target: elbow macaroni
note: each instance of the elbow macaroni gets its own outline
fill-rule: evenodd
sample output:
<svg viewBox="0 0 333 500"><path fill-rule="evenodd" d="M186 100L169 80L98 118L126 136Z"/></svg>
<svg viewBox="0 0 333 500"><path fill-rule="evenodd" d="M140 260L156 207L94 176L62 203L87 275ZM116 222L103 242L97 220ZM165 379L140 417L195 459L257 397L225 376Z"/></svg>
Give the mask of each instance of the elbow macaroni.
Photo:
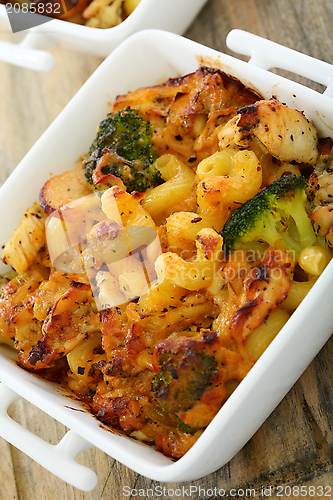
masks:
<svg viewBox="0 0 333 500"><path fill-rule="evenodd" d="M147 194L142 202L143 208L147 210L158 225L164 222L166 217L168 217L174 209L181 206L195 208L195 194L194 190L195 184L195 178L193 170L188 167L174 156L170 155L164 155L156 160L155 164L165 182L159 186L155 187Z"/></svg>
<svg viewBox="0 0 333 500"><path fill-rule="evenodd" d="M218 231L220 231L234 208L252 198L260 189L262 182L262 170L259 162L255 154L251 151L240 151L229 149L220 151L216 153L204 160L198 165L197 174L199 181L197 187L197 199L199 210L199 214L210 221L212 226Z"/></svg>
<svg viewBox="0 0 333 500"><path fill-rule="evenodd" d="M184 261L178 254L171 252L161 254L157 259L155 264L158 281L162 282L166 280L175 285L188 290L200 290L204 288L208 288L211 284L219 266L219 260L222 249L222 238L214 231L210 229L203 229L197 234L196 241L196 258L192 261Z"/></svg>

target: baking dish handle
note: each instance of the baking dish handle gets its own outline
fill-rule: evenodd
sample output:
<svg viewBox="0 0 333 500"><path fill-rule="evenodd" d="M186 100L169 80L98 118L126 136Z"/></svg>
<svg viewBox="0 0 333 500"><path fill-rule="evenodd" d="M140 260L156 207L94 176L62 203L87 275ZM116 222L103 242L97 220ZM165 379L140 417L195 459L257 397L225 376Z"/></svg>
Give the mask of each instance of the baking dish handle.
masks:
<svg viewBox="0 0 333 500"><path fill-rule="evenodd" d="M97 484L97 477L94 471L76 462L76 457L83 451L93 446L91 444L71 430L67 432L60 442L55 445L50 444L21 426L9 416L7 411L9 406L20 398L17 394L0 382L0 435L7 441L23 452L59 478L79 489L86 491L91 491Z"/></svg>
<svg viewBox="0 0 333 500"><path fill-rule="evenodd" d="M0 41L0 60L10 63L14 65L42 72L50 71L54 67L55 61L54 56L50 53L40 49L41 46L45 47L46 39L45 34L40 34L29 32L21 43L13 43L2 41Z"/></svg>
<svg viewBox="0 0 333 500"><path fill-rule="evenodd" d="M325 96L333 98L333 66L327 63L314 58L248 32L241 30L235 29L230 31L226 39L227 46L232 50L243 55L250 56L249 64L268 70L274 68L286 70L299 75L326 86Z"/></svg>

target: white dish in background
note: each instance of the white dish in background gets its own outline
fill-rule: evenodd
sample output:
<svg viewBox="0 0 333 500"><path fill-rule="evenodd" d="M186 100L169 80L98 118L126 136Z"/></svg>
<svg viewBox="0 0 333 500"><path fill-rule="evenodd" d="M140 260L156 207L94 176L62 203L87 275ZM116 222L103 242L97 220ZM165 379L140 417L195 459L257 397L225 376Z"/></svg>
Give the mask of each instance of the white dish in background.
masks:
<svg viewBox="0 0 333 500"><path fill-rule="evenodd" d="M12 359L12 351L4 345L0 349L0 435L33 458L49 470L74 486L88 491L96 485L96 477L91 470L77 464L75 456L88 446L95 446L140 474L159 481L181 481L197 479L214 471L225 464L242 448L269 415L302 373L330 336L333 329L333 312L331 301L333 266L332 261L297 310L225 404L198 440L185 456L175 463L154 449L130 438L105 430L89 412L72 410L85 407L62 395L59 388L19 368ZM333 99L256 66L259 61L265 68L274 67L285 68L286 61L291 58L294 71L323 83L332 81L333 70L331 66L247 33L234 30L228 35L227 44L245 54L252 54L253 59L248 63L218 52L176 35L156 30L149 30L135 34L118 47L99 67L25 157L0 190L0 213L6 213L6 219L1 222L1 245L6 242L20 221L23 213L38 198L39 190L49 176L74 167L78 158L86 153L95 135L96 127L109 110L109 104L118 95L142 86L152 85L194 71L202 64L218 67L269 99L272 95L292 106L301 109L317 128L321 136L333 135ZM10 419L7 414L8 405L19 396L26 399L71 429L58 446L49 445Z"/></svg>
<svg viewBox="0 0 333 500"><path fill-rule="evenodd" d="M39 71L48 71L52 69L55 61L54 56L42 49L47 49L59 44L68 48L102 57L106 57L123 41L135 32L151 28L169 31L178 34L184 34L207 0L142 0L129 17L117 26L106 29L93 28L58 19L53 19L46 23L30 29L27 35L22 42L17 44L0 41L0 59L12 64ZM11 32L11 29L5 5L0 5L0 26L7 28L7 32Z"/></svg>

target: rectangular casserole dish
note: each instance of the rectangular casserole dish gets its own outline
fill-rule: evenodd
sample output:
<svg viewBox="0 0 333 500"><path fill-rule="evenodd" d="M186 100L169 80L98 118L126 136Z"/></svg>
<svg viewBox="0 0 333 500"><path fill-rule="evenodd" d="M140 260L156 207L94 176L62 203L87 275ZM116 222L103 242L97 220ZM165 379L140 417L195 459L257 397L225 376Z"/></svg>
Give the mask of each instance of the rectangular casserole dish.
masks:
<svg viewBox="0 0 333 500"><path fill-rule="evenodd" d="M140 474L159 481L184 481L197 479L213 472L229 461L247 442L286 394L330 336L333 329L333 313L331 305L333 266L331 262L294 314L221 409L199 439L183 458L175 462L162 455L153 448L122 435L108 431L80 404L65 396L59 387L19 368L15 362L15 354L8 346L0 346L0 435L62 479L83 490L92 490L96 484L96 474L75 462L75 457L86 448L95 446ZM99 67L25 157L0 190L0 211L7 214L1 223L1 245L5 244L19 223L24 212L38 197L40 188L50 176L77 166L78 159L86 153L95 135L96 126L105 116L116 95L144 86L148 86L194 71L201 65L216 67L237 78L266 98L273 96L293 107L300 109L316 126L321 137L333 136L333 102L330 96L333 70L331 66L247 33L235 30L229 34L227 41L230 48L252 57L249 64L173 34L156 30L148 30L133 35L114 51ZM24 398L71 429L58 445L49 445L9 418L7 411L9 405L19 397ZM324 95L267 71L271 67L290 69L328 86ZM6 266L1 264L0 271L5 272Z"/></svg>

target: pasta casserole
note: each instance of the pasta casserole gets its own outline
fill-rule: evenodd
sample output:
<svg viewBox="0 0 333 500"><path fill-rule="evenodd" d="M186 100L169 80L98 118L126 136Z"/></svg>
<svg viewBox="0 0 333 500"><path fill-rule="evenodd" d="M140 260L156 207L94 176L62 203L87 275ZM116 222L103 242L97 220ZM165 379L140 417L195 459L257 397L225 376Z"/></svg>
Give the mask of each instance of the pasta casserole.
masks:
<svg viewBox="0 0 333 500"><path fill-rule="evenodd" d="M41 188L39 201L28 209L3 251L3 261L13 268L2 279L0 303L0 341L12 345L18 352L18 361L22 368L70 388L79 400L84 400L101 423L155 447L176 460L188 451L266 349L317 280L333 255L333 171L330 166L331 138L318 138L317 130L301 111L292 108L273 97L267 100L217 68L201 67L195 72L152 87L142 88L117 97L111 113L99 124L97 133L81 166L50 178Z"/></svg>

